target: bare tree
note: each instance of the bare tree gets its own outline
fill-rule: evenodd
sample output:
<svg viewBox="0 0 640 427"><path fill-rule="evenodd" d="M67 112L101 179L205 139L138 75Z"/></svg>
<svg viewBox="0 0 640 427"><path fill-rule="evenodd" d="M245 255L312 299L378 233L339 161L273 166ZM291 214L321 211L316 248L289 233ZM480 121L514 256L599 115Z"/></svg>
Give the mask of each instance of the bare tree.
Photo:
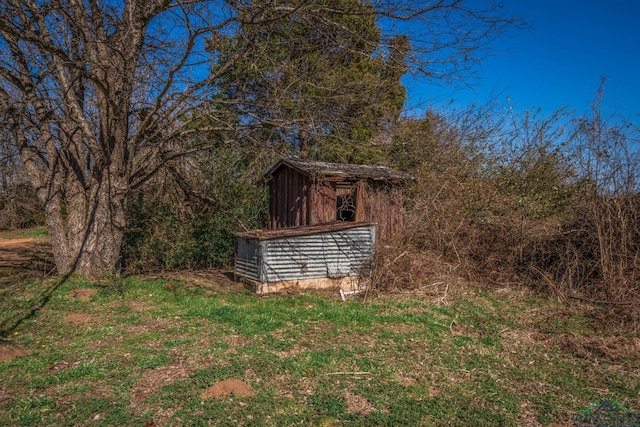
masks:
<svg viewBox="0 0 640 427"><path fill-rule="evenodd" d="M20 153L21 161L44 209L59 273L74 271L91 276L116 271L126 222L126 200L130 191L143 185L155 173L188 153L208 146L212 141L197 136L212 130L219 140L246 123L230 121L223 108L235 99L217 100L213 109L206 106L217 94L215 79L252 50L252 43L241 46L228 45L226 55L207 55L206 42L234 33L240 23L255 23L296 14L322 14L328 28L341 22L331 22L331 15L362 13L362 7L334 6L331 1L307 0L292 2L231 0L0 0L0 109L5 118L0 124ZM462 0L412 1L379 1L370 2L389 41L394 33L409 33L412 49L409 59L415 71L432 78L447 80L465 70L478 59L473 55L512 21L502 18L492 5L483 10L468 8ZM282 126L286 118L266 126ZM353 0L355 6L364 2Z"/></svg>
<svg viewBox="0 0 640 427"><path fill-rule="evenodd" d="M0 129L0 229L16 229L36 225L41 218L41 211L34 192L24 171L21 167L18 151L8 135Z"/></svg>

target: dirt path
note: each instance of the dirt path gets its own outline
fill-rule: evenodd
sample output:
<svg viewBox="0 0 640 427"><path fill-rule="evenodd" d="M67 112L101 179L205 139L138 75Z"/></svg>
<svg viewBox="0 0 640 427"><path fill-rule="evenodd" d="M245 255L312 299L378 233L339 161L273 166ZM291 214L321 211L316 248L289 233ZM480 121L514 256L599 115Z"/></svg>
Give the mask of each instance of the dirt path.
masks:
<svg viewBox="0 0 640 427"><path fill-rule="evenodd" d="M0 237L0 300L17 293L25 279L42 277L52 272L54 267L51 249L48 239L41 237L20 237L14 238ZM28 355L30 351L24 349L9 339L0 339L0 361L10 360L16 357ZM11 331L11 325L16 321L10 317L0 316L0 323L2 335ZM0 402L3 397L0 389Z"/></svg>
<svg viewBox="0 0 640 427"><path fill-rule="evenodd" d="M47 239L43 238L18 238L12 239L0 238L0 283L9 279L17 277L40 277L51 272L54 267L53 259L51 251L51 247Z"/></svg>

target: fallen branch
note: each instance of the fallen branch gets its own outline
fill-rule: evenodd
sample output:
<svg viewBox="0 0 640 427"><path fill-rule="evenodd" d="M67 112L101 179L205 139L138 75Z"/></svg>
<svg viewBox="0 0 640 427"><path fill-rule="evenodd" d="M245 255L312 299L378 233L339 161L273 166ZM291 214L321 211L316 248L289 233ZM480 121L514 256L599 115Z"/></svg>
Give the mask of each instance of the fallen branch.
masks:
<svg viewBox="0 0 640 427"><path fill-rule="evenodd" d="M569 303L567 296L562 292L559 289L547 276L544 272L532 265L529 268L541 275L543 279L547 282L554 291L558 297L560 299L565 303Z"/></svg>
<svg viewBox="0 0 640 427"><path fill-rule="evenodd" d="M441 285L447 283L442 281L440 282L436 282L431 284L420 286L418 289L422 290L427 288L436 286Z"/></svg>

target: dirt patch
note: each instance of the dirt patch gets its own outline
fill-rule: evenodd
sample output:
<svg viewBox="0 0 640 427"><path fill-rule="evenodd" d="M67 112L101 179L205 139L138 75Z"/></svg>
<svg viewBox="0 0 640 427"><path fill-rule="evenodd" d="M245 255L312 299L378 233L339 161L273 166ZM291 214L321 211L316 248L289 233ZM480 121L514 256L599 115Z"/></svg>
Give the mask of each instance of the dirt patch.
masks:
<svg viewBox="0 0 640 427"><path fill-rule="evenodd" d="M97 293L97 289L85 288L81 288L73 290L69 296L70 299L74 300L89 301L93 295Z"/></svg>
<svg viewBox="0 0 640 427"><path fill-rule="evenodd" d="M131 391L131 406L138 408L144 406L147 399L153 392L159 390L163 387L184 379L198 370L196 366L187 366L182 363L179 363L148 370L145 371L141 380L136 383Z"/></svg>
<svg viewBox="0 0 640 427"><path fill-rule="evenodd" d="M19 357L28 355L32 352L22 349L21 347L13 345L2 345L0 348L0 361L8 361L16 357Z"/></svg>
<svg viewBox="0 0 640 427"><path fill-rule="evenodd" d="M239 397L250 397L252 394L252 390L250 385L241 380L233 378L226 379L215 384L203 392L202 397L205 398L213 398L218 399L233 395Z"/></svg>
<svg viewBox="0 0 640 427"><path fill-rule="evenodd" d="M374 406L365 398L361 396L354 394L349 391L345 391L344 396L347 406L347 411L351 413L359 413L365 415L375 411Z"/></svg>
<svg viewBox="0 0 640 427"><path fill-rule="evenodd" d="M83 324L87 323L91 318L91 316L87 314L73 314L64 318L63 321L67 323L71 323L80 325Z"/></svg>
<svg viewBox="0 0 640 427"><path fill-rule="evenodd" d="M640 360L640 338L629 338L617 336L603 337L598 336L586 337L575 334L565 334L553 339L553 344L557 344L580 357L588 359L598 356L616 361L623 360Z"/></svg>
<svg viewBox="0 0 640 427"><path fill-rule="evenodd" d="M244 346L250 343L251 343L251 339L237 335L229 335L231 336L226 337L224 341L232 349Z"/></svg>

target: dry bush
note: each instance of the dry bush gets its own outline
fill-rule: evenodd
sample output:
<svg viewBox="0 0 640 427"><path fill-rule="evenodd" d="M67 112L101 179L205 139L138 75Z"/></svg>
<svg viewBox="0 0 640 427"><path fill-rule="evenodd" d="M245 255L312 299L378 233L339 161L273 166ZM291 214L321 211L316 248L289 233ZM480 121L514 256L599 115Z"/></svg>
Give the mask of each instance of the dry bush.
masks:
<svg viewBox="0 0 640 427"><path fill-rule="evenodd" d="M559 291L570 296L582 297L594 300L612 302L630 301L638 298L640 275L640 198L636 196L620 196L616 197L592 195L584 198L562 225L552 230L546 238L528 242L525 251L525 261L534 271L531 279L541 278Z"/></svg>
<svg viewBox="0 0 640 427"><path fill-rule="evenodd" d="M44 213L36 197L35 192L29 183L25 182L20 182L13 184L0 186L0 230L11 230L36 226L44 224Z"/></svg>
<svg viewBox="0 0 640 427"><path fill-rule="evenodd" d="M513 133L501 133L505 123L492 126L481 118L471 121L475 134L466 133L459 123L452 125L441 117L429 115L422 120L409 122L391 154L396 166L414 175L417 179L413 186L407 189L405 231L399 239L401 247L423 252L410 254L417 261L397 260L387 269L381 267L380 278L389 288L415 286L413 277L424 273L428 278L430 267L421 264L435 262L456 266L456 272L475 282L487 285L520 284L555 295L565 301L576 298L618 306L622 309L616 316L632 321L640 317L629 313L629 302L637 301L640 281L640 240L639 151L632 148L640 139L630 126L614 126L603 122L595 111L593 117L576 119L574 133L564 132L558 126L560 114L544 120L535 114L513 119ZM482 145L477 129L488 129L484 137L496 145ZM406 249L385 257L383 267Z"/></svg>
<svg viewBox="0 0 640 427"><path fill-rule="evenodd" d="M379 246L376 251L373 270L371 274L369 290L380 293L384 293L426 288L436 284L445 284L450 281L456 268L455 266L446 262L435 254L409 246L403 246L399 239Z"/></svg>

